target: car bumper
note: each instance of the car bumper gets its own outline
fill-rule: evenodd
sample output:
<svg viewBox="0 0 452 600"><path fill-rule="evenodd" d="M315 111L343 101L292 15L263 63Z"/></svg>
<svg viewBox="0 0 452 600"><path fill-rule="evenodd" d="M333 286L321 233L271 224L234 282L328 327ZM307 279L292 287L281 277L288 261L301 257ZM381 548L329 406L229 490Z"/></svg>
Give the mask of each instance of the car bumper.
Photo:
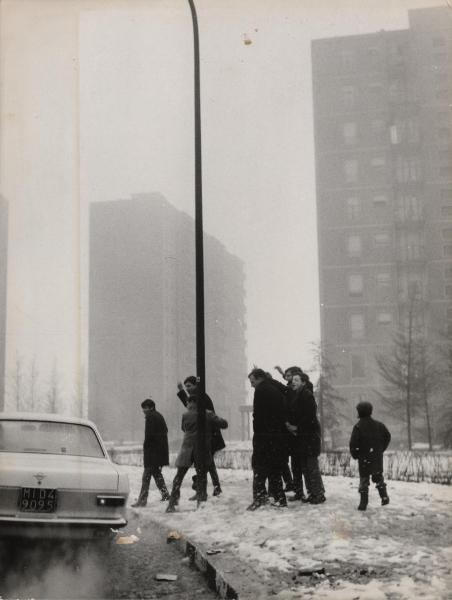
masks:
<svg viewBox="0 0 452 600"><path fill-rule="evenodd" d="M108 537L111 533L111 530L121 528L127 525L127 520L122 517L114 519L72 519L68 518L54 519L25 518L21 517L12 519L7 517L0 517L0 537L17 537L31 539L96 539Z"/></svg>

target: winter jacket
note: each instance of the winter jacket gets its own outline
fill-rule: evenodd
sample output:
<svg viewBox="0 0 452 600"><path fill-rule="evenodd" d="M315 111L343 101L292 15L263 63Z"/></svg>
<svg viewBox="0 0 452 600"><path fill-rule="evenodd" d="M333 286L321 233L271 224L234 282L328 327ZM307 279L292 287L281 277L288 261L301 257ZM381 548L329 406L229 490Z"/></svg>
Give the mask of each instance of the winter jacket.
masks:
<svg viewBox="0 0 452 600"><path fill-rule="evenodd" d="M354 427L351 436L349 445L351 454L354 459L358 459L359 463L359 470L361 475L371 474L383 471L383 454L390 442L391 438L390 433L384 424L369 416L360 418L358 422Z"/></svg>
<svg viewBox="0 0 452 600"><path fill-rule="evenodd" d="M145 468L168 465L169 463L168 436L167 435L168 429L164 417L158 411L154 410L145 417L145 436L143 446L143 462Z"/></svg>
<svg viewBox="0 0 452 600"><path fill-rule="evenodd" d="M220 428L214 426L212 431L211 442L211 450L212 454L226 447L223 437L221 433ZM205 409L211 411L215 413L214 405L211 399L207 393L206 393L204 397L205 401ZM187 406L188 396L184 390L180 390L177 394L182 403L185 407Z"/></svg>
<svg viewBox="0 0 452 600"><path fill-rule="evenodd" d="M284 398L281 392L272 384L270 380L264 380L257 385L254 392L253 411L253 446L252 465L254 469L265 469L280 468L285 462L287 455L284 438L285 434L285 421Z"/></svg>
<svg viewBox="0 0 452 600"><path fill-rule="evenodd" d="M303 457L319 457L321 449L321 430L320 423L317 416L317 405L314 396L306 384L304 387L298 390L292 400L289 422L297 427L297 431L294 444L299 454Z"/></svg>
<svg viewBox="0 0 452 600"><path fill-rule="evenodd" d="M199 464L201 460L201 449L198 443L198 412L195 405L187 410L182 416L182 423L181 427L184 434L181 448L175 462L175 467L190 467L194 462ZM212 432L214 428L225 429L228 427L227 421L218 416L210 410L206 410L205 450L206 466L210 465L213 461L211 445Z"/></svg>

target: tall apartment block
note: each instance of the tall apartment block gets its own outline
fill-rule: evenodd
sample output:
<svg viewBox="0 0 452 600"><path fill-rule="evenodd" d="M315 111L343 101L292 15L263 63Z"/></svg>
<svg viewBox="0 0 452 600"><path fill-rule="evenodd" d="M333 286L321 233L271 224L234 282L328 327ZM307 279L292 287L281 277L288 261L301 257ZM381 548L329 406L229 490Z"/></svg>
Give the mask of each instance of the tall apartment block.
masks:
<svg viewBox="0 0 452 600"><path fill-rule="evenodd" d="M6 339L6 308L7 296L6 292L7 280L7 260L8 238L8 208L6 200L0 196L0 411L4 409L5 403L4 399L5 395L5 361Z"/></svg>
<svg viewBox="0 0 452 600"><path fill-rule="evenodd" d="M140 403L147 397L152 397L168 424L170 440L177 442L182 436L180 421L184 408L177 396L177 381L196 373L195 262L195 240L194 221L190 216L176 209L159 194L136 195L129 199L91 204L90 225L89 357L88 396L88 415L97 423L105 439L142 441L144 423ZM224 435L230 439L240 439L240 406L246 402L246 382L244 274L242 261L228 252L218 240L206 234L204 238L205 283L206 388L214 403L216 412L228 420L229 428Z"/></svg>
<svg viewBox="0 0 452 600"><path fill-rule="evenodd" d="M381 385L374 356L388 348L394 331L405 324L410 311L429 340L438 340L445 329L452 328L452 9L445 7L409 10L409 29L312 41L312 49L321 316L321 338L331 361L338 366L335 386L349 401L349 417L355 419L354 406L359 399L372 399L374 390ZM409 310L412 297L416 297L416 311Z"/></svg>

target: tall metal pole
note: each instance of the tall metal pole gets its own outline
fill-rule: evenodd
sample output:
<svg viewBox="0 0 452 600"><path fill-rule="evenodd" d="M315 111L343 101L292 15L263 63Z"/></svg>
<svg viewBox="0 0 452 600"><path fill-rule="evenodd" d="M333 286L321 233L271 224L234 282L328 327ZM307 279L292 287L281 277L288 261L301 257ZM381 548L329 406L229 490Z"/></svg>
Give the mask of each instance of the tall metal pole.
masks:
<svg viewBox="0 0 452 600"><path fill-rule="evenodd" d="M206 431L205 408L205 336L204 313L204 267L203 234L202 187L202 160L201 127L200 75L200 62L198 22L196 10L193 0L188 0L192 16L194 51L194 123L195 145L195 239L196 261L196 357L197 375L199 379L198 386L198 442L200 465L205 477L206 467L206 452L205 443Z"/></svg>

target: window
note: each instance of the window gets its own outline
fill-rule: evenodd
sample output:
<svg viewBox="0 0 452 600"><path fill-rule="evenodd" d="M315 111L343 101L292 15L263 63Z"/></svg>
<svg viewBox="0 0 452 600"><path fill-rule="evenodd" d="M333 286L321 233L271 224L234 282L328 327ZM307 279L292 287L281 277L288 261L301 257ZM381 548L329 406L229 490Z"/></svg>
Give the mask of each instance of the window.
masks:
<svg viewBox="0 0 452 600"><path fill-rule="evenodd" d="M361 237L357 235L352 235L347 238L347 253L349 257L357 257L361 256Z"/></svg>
<svg viewBox="0 0 452 600"><path fill-rule="evenodd" d="M436 99L441 100L447 100L447 99L449 96L449 91L447 88L444 88L436 90L435 95Z"/></svg>
<svg viewBox="0 0 452 600"><path fill-rule="evenodd" d="M363 295L363 276L359 274L354 274L350 275L349 274L348 283L349 295L355 297L359 297Z"/></svg>
<svg viewBox="0 0 452 600"><path fill-rule="evenodd" d="M448 245L445 245L443 248L443 256L446 257L452 257L452 244Z"/></svg>
<svg viewBox="0 0 452 600"><path fill-rule="evenodd" d="M389 84L388 88L389 98L395 101L400 101L406 99L406 87L404 81L394 81Z"/></svg>
<svg viewBox="0 0 452 600"><path fill-rule="evenodd" d="M350 325L351 335L352 339L362 339L364 336L364 316L361 314L352 314L350 317Z"/></svg>
<svg viewBox="0 0 452 600"><path fill-rule="evenodd" d="M388 205L388 200L387 196L383 194L378 194L380 195L375 195L373 198L373 204L375 208L384 208Z"/></svg>
<svg viewBox="0 0 452 600"><path fill-rule="evenodd" d="M373 157L371 160L371 165L374 170L381 170L385 167L386 163L386 160L384 156L376 156L378 157Z"/></svg>
<svg viewBox="0 0 452 600"><path fill-rule="evenodd" d="M340 52L340 59L342 68L346 70L351 69L354 65L354 58L352 50L348 49L342 49Z"/></svg>
<svg viewBox="0 0 452 600"><path fill-rule="evenodd" d="M374 119L371 124L371 130L373 135L379 139L383 138L386 131L386 125L384 120L382 119Z"/></svg>
<svg viewBox="0 0 452 600"><path fill-rule="evenodd" d="M397 216L399 220L406 221L417 221L422 219L423 213L423 205L422 201L415 196L411 195L403 195L398 198L398 207Z"/></svg>
<svg viewBox="0 0 452 600"><path fill-rule="evenodd" d="M444 271L444 278L450 280L448 279L452 279L452 266L445 266Z"/></svg>
<svg viewBox="0 0 452 600"><path fill-rule="evenodd" d="M434 48L441 47L446 45L446 41L444 37L437 36L432 39L432 44Z"/></svg>
<svg viewBox="0 0 452 600"><path fill-rule="evenodd" d="M452 219L452 205L448 205L450 206L445 206L441 207L441 217L448 219Z"/></svg>
<svg viewBox="0 0 452 600"><path fill-rule="evenodd" d="M384 289L391 286L391 277L390 273L386 272L376 273L376 285L378 289Z"/></svg>
<svg viewBox="0 0 452 600"><path fill-rule="evenodd" d="M442 230L442 239L445 240L449 241L452 240L452 228L447 228Z"/></svg>
<svg viewBox="0 0 452 600"><path fill-rule="evenodd" d="M451 136L451 132L450 128L446 127L439 127L437 130L437 136L439 140L449 140Z"/></svg>
<svg viewBox="0 0 452 600"><path fill-rule="evenodd" d="M361 354L351 354L351 379L365 378L366 375L365 370L365 357Z"/></svg>
<svg viewBox="0 0 452 600"><path fill-rule="evenodd" d="M345 109L353 109L355 106L355 101L356 91L354 86L348 85L342 87L342 104Z"/></svg>
<svg viewBox="0 0 452 600"><path fill-rule="evenodd" d="M347 215L350 220L354 220L358 219L361 213L361 206L360 199L356 197L351 197L346 199L347 209Z"/></svg>
<svg viewBox="0 0 452 600"><path fill-rule="evenodd" d="M385 232L379 232L375 234L374 235L374 243L376 247L384 247L389 246L390 242L390 238L389 233Z"/></svg>
<svg viewBox="0 0 452 600"><path fill-rule="evenodd" d="M397 161L397 180L400 182L405 182L416 181L420 178L419 165L418 160L414 157L406 157L398 156Z"/></svg>
<svg viewBox="0 0 452 600"><path fill-rule="evenodd" d="M389 312L379 312L377 315L377 324L380 326L388 326L392 325L393 317L392 319L392 314Z"/></svg>
<svg viewBox="0 0 452 600"><path fill-rule="evenodd" d="M343 124L343 140L346 145L352 145L356 143L357 133L357 126L355 122L348 122Z"/></svg>
<svg viewBox="0 0 452 600"><path fill-rule="evenodd" d="M439 174L441 177L445 177L447 178L452 177L452 166L448 165L444 165L439 167Z"/></svg>
<svg viewBox="0 0 452 600"><path fill-rule="evenodd" d="M357 182L358 174L358 161L355 159L345 160L344 167L344 171L345 181L348 183L353 183Z"/></svg>

